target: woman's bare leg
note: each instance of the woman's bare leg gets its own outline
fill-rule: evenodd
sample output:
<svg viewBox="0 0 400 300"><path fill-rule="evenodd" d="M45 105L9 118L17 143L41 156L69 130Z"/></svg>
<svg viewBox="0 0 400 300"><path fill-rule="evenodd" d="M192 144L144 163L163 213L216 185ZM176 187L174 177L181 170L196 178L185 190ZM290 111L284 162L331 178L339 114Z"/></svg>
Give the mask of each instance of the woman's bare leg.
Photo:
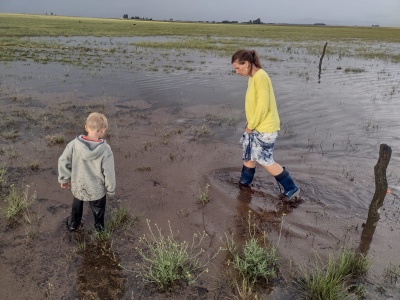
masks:
<svg viewBox="0 0 400 300"><path fill-rule="evenodd" d="M272 165L268 166L263 166L271 175L276 176L282 173L283 171L283 167L279 164L275 162Z"/></svg>
<svg viewBox="0 0 400 300"><path fill-rule="evenodd" d="M255 168L256 166L256 162L254 161L248 160L250 161L243 161L243 165L249 168Z"/></svg>

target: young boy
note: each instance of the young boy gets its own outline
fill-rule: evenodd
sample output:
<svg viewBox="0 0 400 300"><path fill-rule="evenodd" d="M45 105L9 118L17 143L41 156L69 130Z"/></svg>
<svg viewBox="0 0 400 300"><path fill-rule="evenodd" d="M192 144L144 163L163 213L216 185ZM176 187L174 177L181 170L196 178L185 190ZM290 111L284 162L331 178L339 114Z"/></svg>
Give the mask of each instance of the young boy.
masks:
<svg viewBox="0 0 400 300"><path fill-rule="evenodd" d="M83 209L83 202L88 201L94 217L94 226L96 230L100 232L104 229L104 220L106 200L106 193L110 196L114 196L116 183L114 165L114 159L112 151L110 147L103 138L108 127L108 122L106 117L102 114L93 111L87 118L85 128L88 134L78 136L67 145L65 150L58 160L58 180L62 188L70 188L74 197L70 221L67 225L69 231L74 231L78 229L81 224Z"/></svg>

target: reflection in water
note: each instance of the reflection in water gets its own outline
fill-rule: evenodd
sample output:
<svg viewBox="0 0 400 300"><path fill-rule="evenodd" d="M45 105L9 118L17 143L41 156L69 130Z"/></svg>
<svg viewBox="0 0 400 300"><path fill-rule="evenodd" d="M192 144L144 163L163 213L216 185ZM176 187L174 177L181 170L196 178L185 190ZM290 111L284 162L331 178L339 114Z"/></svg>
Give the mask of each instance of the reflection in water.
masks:
<svg viewBox="0 0 400 300"><path fill-rule="evenodd" d="M213 179L226 184L227 193L232 194L236 197L236 208L237 212L236 219L236 232L234 235L238 243L244 243L249 234L249 216L253 217L251 221L256 227L257 231L261 234L274 230L279 233L282 216L289 214L304 201L298 198L295 203L288 203L278 197L279 192L276 188L276 183L260 178L254 178L251 187L239 187L240 170L237 168L224 168L215 171L213 175Z"/></svg>
<svg viewBox="0 0 400 300"><path fill-rule="evenodd" d="M385 144L380 145L379 157L378 161L374 168L375 176L375 193L369 207L368 215L366 223L364 227L361 235L361 239L359 249L362 254L367 255L377 225L380 217L379 209L383 204L384 199L387 193L388 184L386 177L386 170L390 160L392 151L389 146Z"/></svg>
<svg viewBox="0 0 400 300"><path fill-rule="evenodd" d="M77 286L79 297L83 299L122 299L125 293L125 285L126 279L119 264L116 254L112 251L111 246L108 242L100 242L96 245L88 244L84 251L82 259L82 264L78 273Z"/></svg>
<svg viewBox="0 0 400 300"><path fill-rule="evenodd" d="M242 221L250 215L254 217L254 223L259 233L268 232L273 226L278 232L282 219L282 217L292 212L294 208L298 207L303 202L299 198L296 202L292 203L285 202L281 200L276 201L275 197L263 191L249 187L240 187L238 193L237 202L238 220L242 220L238 223L239 236L244 236L245 231L248 230L248 220L245 222ZM265 201L272 202L268 204L273 204L273 208L267 209L266 205L261 206L257 204ZM251 203L254 198L255 203ZM258 200L262 198L262 202Z"/></svg>

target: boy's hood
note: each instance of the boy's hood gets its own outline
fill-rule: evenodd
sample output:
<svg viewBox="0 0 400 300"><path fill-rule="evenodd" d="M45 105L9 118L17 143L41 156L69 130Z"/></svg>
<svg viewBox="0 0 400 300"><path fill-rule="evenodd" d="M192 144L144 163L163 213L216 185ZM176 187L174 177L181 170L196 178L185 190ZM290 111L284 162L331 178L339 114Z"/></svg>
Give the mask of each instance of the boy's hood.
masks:
<svg viewBox="0 0 400 300"><path fill-rule="evenodd" d="M89 160L94 160L98 158L105 151L107 147L106 148L107 142L103 139L101 139L100 142L95 142L82 139L82 135L76 137L75 148L75 149L77 153L82 159Z"/></svg>

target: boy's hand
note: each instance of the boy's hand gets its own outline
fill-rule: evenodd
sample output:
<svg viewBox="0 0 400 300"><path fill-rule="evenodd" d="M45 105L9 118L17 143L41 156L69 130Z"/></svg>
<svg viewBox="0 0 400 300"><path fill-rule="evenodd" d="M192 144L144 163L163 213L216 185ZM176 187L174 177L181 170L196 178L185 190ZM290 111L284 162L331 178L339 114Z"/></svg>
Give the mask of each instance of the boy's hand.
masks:
<svg viewBox="0 0 400 300"><path fill-rule="evenodd" d="M71 184L69 183L61 183L61 188L70 188Z"/></svg>

